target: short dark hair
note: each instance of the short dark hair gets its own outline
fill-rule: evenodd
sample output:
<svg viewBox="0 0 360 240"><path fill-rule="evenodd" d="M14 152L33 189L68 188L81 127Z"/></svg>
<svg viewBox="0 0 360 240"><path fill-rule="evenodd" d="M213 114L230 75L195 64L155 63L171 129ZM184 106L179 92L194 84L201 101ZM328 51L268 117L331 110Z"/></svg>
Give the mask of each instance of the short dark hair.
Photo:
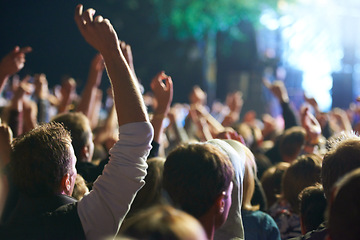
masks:
<svg viewBox="0 0 360 240"><path fill-rule="evenodd" d="M342 177L347 173L359 167L360 167L360 138L355 135L342 136L338 141L334 141L332 148L325 154L323 161L321 176L325 194L326 198L329 199L331 195L331 190L334 184Z"/></svg>
<svg viewBox="0 0 360 240"><path fill-rule="evenodd" d="M78 161L82 161L82 156L81 152L84 146L88 144L90 134L91 134L90 124L88 119L83 113L77 112L70 112L66 113L63 113L55 116L52 120L52 122L55 122L62 123L65 128L69 131L72 139L72 143L74 150L76 158L77 156Z"/></svg>
<svg viewBox="0 0 360 240"><path fill-rule="evenodd" d="M147 170L147 174L144 179L146 183L138 192L136 196L126 217L126 220L138 212L145 209L155 205L163 203L162 194L162 182L164 166L165 159L160 157L155 157L147 160L148 167Z"/></svg>
<svg viewBox="0 0 360 240"><path fill-rule="evenodd" d="M303 225L307 233L308 232L314 230L318 228L320 224L324 222L326 208L327 206L327 202L325 198L323 187L319 184L314 186L310 186L306 188L299 194L300 204L300 213Z"/></svg>
<svg viewBox="0 0 360 240"><path fill-rule="evenodd" d="M329 234L332 240L340 240L344 239L349 240L354 240L359 239L360 233L360 229L358 225L360 221L360 168L357 168L344 176L340 181L336 183L334 190L334 198L330 202L328 210L328 226Z"/></svg>
<svg viewBox="0 0 360 240"><path fill-rule="evenodd" d="M281 135L279 149L281 156L285 155L287 156L296 158L297 154L298 154L305 143L306 132L304 128L297 126L296 126L286 130L282 136Z"/></svg>
<svg viewBox="0 0 360 240"><path fill-rule="evenodd" d="M60 188L61 181L64 175L70 171L71 167L71 150L71 140L69 132L59 123L49 123L38 126L24 135L14 139L12 143L11 164L11 170L15 185L19 188L19 190L29 196L38 197L51 195L58 192Z"/></svg>
<svg viewBox="0 0 360 240"><path fill-rule="evenodd" d="M187 212L197 218L203 216L212 206L215 202L216 198L224 191L228 189L233 178L234 172L232 164L228 158L219 148L207 143L190 144L182 145L173 150L167 157L164 167L163 186L169 195L175 206Z"/></svg>
<svg viewBox="0 0 360 240"><path fill-rule="evenodd" d="M320 179L321 167L322 160L320 156L314 154L300 155L289 167L284 174L282 181L282 192L283 196L291 205L292 209L295 213L299 213L299 208L300 202L298 197L301 191L305 188L309 186L315 185L316 183L320 183Z"/></svg>
<svg viewBox="0 0 360 240"><path fill-rule="evenodd" d="M121 235L134 239L160 239L164 240L169 239L173 240L196 239L205 239L206 235L200 222L189 214L174 208L168 205L157 205L139 212L130 218L129 218L127 226L120 230Z"/></svg>

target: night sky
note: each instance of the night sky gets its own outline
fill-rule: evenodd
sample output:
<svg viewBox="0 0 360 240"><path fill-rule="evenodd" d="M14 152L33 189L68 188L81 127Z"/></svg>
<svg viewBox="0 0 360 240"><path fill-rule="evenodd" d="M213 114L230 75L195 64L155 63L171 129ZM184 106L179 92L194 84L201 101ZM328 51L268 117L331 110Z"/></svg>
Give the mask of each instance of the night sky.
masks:
<svg viewBox="0 0 360 240"><path fill-rule="evenodd" d="M82 38L76 27L73 17L74 9L78 2L70 1L46 1L42 0L36 1L16 0L6 1L2 0L0 11L1 33L1 38L0 56L2 57L16 45L23 46L32 46L33 52L28 55L25 67L20 73L20 75L39 73L44 72L47 76L50 86L59 83L62 76L66 74L77 78L80 82L86 79L89 65L92 57L96 53Z"/></svg>
<svg viewBox="0 0 360 240"><path fill-rule="evenodd" d="M22 77L27 74L46 73L50 88L61 82L61 78L65 75L73 77L77 82L78 94L82 91L86 80L90 63L96 52L91 46L87 44L80 34L73 19L75 7L79 2L71 0L63 1L51 1L39 0L35 1L21 0L0 0L0 24L1 28L0 47L0 58L12 50L14 46L31 46L34 50L27 55L26 67L18 74ZM125 41L131 45L133 54L136 73L143 83L145 90L149 90L150 81L155 74L163 69L174 80L174 102L186 102L192 87L196 84L202 87L203 67L201 56L197 49L201 44L191 40L178 40L172 37L167 37L162 36L158 18L150 1L142 0L106 0L100 1L90 0L83 3L85 9L92 7L96 9L98 14L110 19L116 30L120 39ZM249 72L255 70L257 65L255 38L255 32L250 25L240 26L249 39L243 43L229 42L221 36L218 49L219 53L217 60L218 68L218 97L224 100L229 87L227 73L241 69ZM110 85L105 73L100 88L105 91ZM132 8L128 6L132 2L136 2L137 6ZM226 56L219 49L227 51L231 56Z"/></svg>

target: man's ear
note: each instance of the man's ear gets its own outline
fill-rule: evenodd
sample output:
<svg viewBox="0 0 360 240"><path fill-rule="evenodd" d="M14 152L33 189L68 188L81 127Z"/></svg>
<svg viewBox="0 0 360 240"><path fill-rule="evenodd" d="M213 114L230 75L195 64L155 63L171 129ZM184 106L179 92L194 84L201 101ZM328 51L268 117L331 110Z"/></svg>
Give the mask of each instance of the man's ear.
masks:
<svg viewBox="0 0 360 240"><path fill-rule="evenodd" d="M222 215L225 209L225 198L224 200L225 194L221 193L223 194L221 194L216 198L216 202L215 202L217 214L221 215L221 213Z"/></svg>
<svg viewBox="0 0 360 240"><path fill-rule="evenodd" d="M82 159L86 159L86 161L88 161L90 154L89 150L89 146L87 145L85 145L81 150L81 155Z"/></svg>
<svg viewBox="0 0 360 240"><path fill-rule="evenodd" d="M68 173L64 175L61 181L61 190L62 194L67 194L65 195L71 196L71 187L70 174Z"/></svg>

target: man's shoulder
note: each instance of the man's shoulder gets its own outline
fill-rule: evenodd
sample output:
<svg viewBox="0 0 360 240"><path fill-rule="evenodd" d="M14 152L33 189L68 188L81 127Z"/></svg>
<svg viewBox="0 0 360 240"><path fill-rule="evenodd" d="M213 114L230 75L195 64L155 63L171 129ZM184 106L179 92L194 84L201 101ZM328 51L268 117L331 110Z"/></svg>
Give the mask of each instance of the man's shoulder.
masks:
<svg viewBox="0 0 360 240"><path fill-rule="evenodd" d="M29 219L25 219L21 222L17 222L16 224L4 225L0 225L0 239L85 239L85 236L83 230L77 211L77 202L72 203L64 205L60 207L54 211L45 213L41 216L36 217Z"/></svg>

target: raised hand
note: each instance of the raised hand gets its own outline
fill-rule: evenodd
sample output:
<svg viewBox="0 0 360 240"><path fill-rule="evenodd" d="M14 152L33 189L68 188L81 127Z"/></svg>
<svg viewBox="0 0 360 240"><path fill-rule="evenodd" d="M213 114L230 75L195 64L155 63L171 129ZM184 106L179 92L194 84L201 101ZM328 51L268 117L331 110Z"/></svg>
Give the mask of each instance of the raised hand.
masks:
<svg viewBox="0 0 360 240"><path fill-rule="evenodd" d="M23 110L23 104L24 96L27 94L31 94L32 90L33 90L33 86L32 84L28 82L31 78L28 74L20 83L16 90L15 89L14 95L11 101L11 108L20 112Z"/></svg>
<svg viewBox="0 0 360 240"><path fill-rule="evenodd" d="M226 116L225 117L222 123L223 126L228 127L226 126L230 126L234 123L239 120L240 116L240 114L243 104L242 94L240 91L236 91L238 92L228 94L226 99L226 103L230 110L229 114Z"/></svg>
<svg viewBox="0 0 360 240"><path fill-rule="evenodd" d="M321 134L321 127L319 123L313 114L310 112L308 107L303 107L305 108L301 109L301 122L302 126L306 131L306 139L308 143L315 144L317 143Z"/></svg>
<svg viewBox="0 0 360 240"><path fill-rule="evenodd" d="M95 10L93 9L89 9L83 12L83 7L80 3L76 8L74 19L82 35L87 42L97 50L100 52L104 59L108 75L111 82L114 93L114 98L119 125L120 126L127 123L148 121L148 115L140 92L139 85L131 71L121 50L119 44L119 40L115 30L108 19L104 19L101 15L94 18Z"/></svg>
<svg viewBox="0 0 360 240"><path fill-rule="evenodd" d="M161 137L164 128L163 123L164 118L166 117L169 111L173 96L173 83L171 77L166 75L164 71L161 71L153 78L151 84L151 88L154 94L154 102L157 104L153 104L154 110L154 114L151 123L154 129L154 141L161 144Z"/></svg>
<svg viewBox="0 0 360 240"><path fill-rule="evenodd" d="M111 54L111 51L108 50L119 49L119 42L118 37L113 27L108 19L104 19L103 17L99 15L94 19L95 10L91 8L83 12L83 5L79 4L76 8L75 12L75 16L74 18L77 25L81 33L84 38L90 45L103 54Z"/></svg>
<svg viewBox="0 0 360 240"><path fill-rule="evenodd" d="M267 79L265 77L263 80L263 83L272 93L280 102L281 103L290 101L289 100L289 99L287 91L283 82L279 80L277 80L272 83Z"/></svg>
<svg viewBox="0 0 360 240"><path fill-rule="evenodd" d="M34 76L35 94L39 99L47 99L49 94L48 83L47 79L45 74L41 73L42 74L37 74Z"/></svg>
<svg viewBox="0 0 360 240"><path fill-rule="evenodd" d="M60 91L61 95L60 103L59 104L58 109L58 113L60 113L67 112L70 104L76 94L76 83L74 79L72 78L67 78L63 80Z"/></svg>
<svg viewBox="0 0 360 240"><path fill-rule="evenodd" d="M93 71L100 72L102 73L105 67L103 58L101 54L96 54L91 63L91 66L90 67Z"/></svg>
<svg viewBox="0 0 360 240"><path fill-rule="evenodd" d="M198 104L203 105L205 104L207 99L207 94L197 85L193 87L192 91L189 96L191 104Z"/></svg>
<svg viewBox="0 0 360 240"><path fill-rule="evenodd" d="M1 60L0 65L0 74L9 76L14 74L21 70L24 66L26 53L32 52L32 48L28 46L26 47L21 48L17 46Z"/></svg>
<svg viewBox="0 0 360 240"><path fill-rule="evenodd" d="M304 100L312 106L317 113L321 112L320 111L318 105L318 104L315 98L311 97L307 97L305 93L304 95Z"/></svg>
<svg viewBox="0 0 360 240"><path fill-rule="evenodd" d="M130 68L134 74L136 77L135 70L133 62L133 57L132 53L131 46L127 44L123 41L120 42L120 47L125 58Z"/></svg>
<svg viewBox="0 0 360 240"><path fill-rule="evenodd" d="M242 136L237 133L233 128L227 127L223 131L218 134L217 134L216 138L219 139L230 139L238 141L245 145L245 141Z"/></svg>
<svg viewBox="0 0 360 240"><path fill-rule="evenodd" d="M32 51L31 47L25 47L21 48L17 45L13 50L4 57L0 62L0 94L5 84L10 76L16 73L21 70L24 66L25 60L25 54L30 52Z"/></svg>
<svg viewBox="0 0 360 240"><path fill-rule="evenodd" d="M157 102L157 106L155 110L155 114L162 114L166 115L169 111L173 96L173 83L171 77L166 75L164 71L161 71L154 77L151 83L151 88L154 94L155 98Z"/></svg>

